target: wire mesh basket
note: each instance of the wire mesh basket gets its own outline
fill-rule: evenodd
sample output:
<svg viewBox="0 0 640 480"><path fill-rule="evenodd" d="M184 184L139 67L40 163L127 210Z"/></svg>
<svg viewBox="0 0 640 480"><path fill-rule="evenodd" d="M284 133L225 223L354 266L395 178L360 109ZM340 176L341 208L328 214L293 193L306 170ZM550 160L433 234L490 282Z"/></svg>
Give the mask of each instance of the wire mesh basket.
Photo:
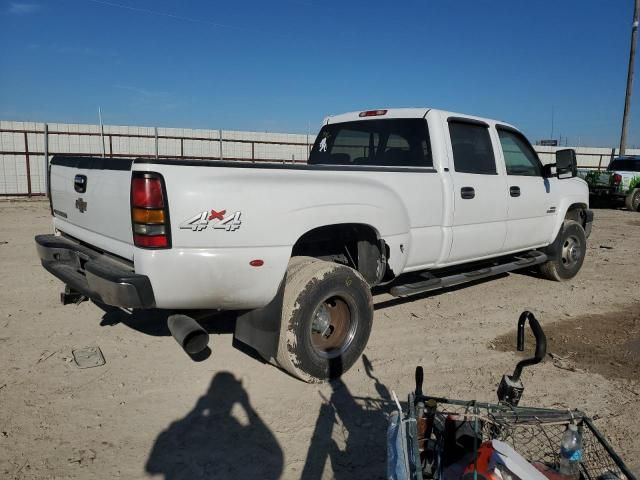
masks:
<svg viewBox="0 0 640 480"><path fill-rule="evenodd" d="M517 325L517 351L524 351L524 330L527 320L535 339L535 353L533 357L519 361L511 375L504 375L497 391L499 403L495 404L472 401L456 400L423 395L424 372L420 365L415 370L416 392L408 396L408 414L404 418L398 401L398 413L391 415L388 433L388 478L417 480L428 479L441 480L470 478L467 472L471 466L473 478L482 478L478 473L479 457L488 454L493 458L493 448L514 449L509 455L523 457L522 471L529 477L566 478L558 473L562 438L569 425L575 424L582 439L580 470L580 479L597 480L636 480L636 478L585 414L577 410L559 410L518 406L524 389L520 378L523 368L540 363L546 357L546 337L540 324L531 311L523 311L519 317ZM495 440L502 441L486 445L482 444Z"/></svg>
<svg viewBox="0 0 640 480"><path fill-rule="evenodd" d="M559 410L524 407L513 407L509 405L456 400L426 396L409 399L410 409L408 419L416 418L413 405L418 402L426 402L430 400L437 402L437 411L434 421L436 425L435 430L445 431L445 421L453 421L464 424L474 432L479 443L491 440L502 440L510 445L531 464L539 463L553 468L558 466L561 441L563 434L570 423L575 422L582 437L582 460L580 464L581 478L607 480L635 480L635 477L594 425L591 419L578 410ZM409 448L413 448L416 464L420 465L420 446L425 440L418 435L418 429L409 424L408 429L410 434L414 431L416 440Z"/></svg>

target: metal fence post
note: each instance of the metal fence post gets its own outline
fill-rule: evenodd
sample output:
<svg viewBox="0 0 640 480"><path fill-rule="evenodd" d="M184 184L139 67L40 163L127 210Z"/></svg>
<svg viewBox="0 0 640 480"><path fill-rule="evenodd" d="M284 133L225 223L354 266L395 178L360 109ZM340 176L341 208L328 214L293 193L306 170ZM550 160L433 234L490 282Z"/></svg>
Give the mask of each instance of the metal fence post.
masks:
<svg viewBox="0 0 640 480"><path fill-rule="evenodd" d="M44 164L45 186L45 194L48 198L49 194L49 169L48 171L49 165L49 147L48 128L48 124L44 123Z"/></svg>
<svg viewBox="0 0 640 480"><path fill-rule="evenodd" d="M610 163L611 162L612 162L615 156L615 149L616 151L615 147L611 149Z"/></svg>
<svg viewBox="0 0 640 480"><path fill-rule="evenodd" d="M32 195L31 176L30 167L30 163L28 141L28 136L27 132L24 132L25 152L26 168L27 182L28 196L31 197Z"/></svg>
<svg viewBox="0 0 640 480"><path fill-rule="evenodd" d="M109 142L110 158L113 158L113 151L112 138L112 134L109 134Z"/></svg>
<svg viewBox="0 0 640 480"><path fill-rule="evenodd" d="M155 143L155 156L156 160L158 159L159 155L158 135L158 131L157 127L154 127Z"/></svg>
<svg viewBox="0 0 640 480"><path fill-rule="evenodd" d="M180 140L180 156L183 160L184 156L184 138L181 137Z"/></svg>
<svg viewBox="0 0 640 480"><path fill-rule="evenodd" d="M222 133L222 129L219 129L219 144L220 148L219 157L220 160L223 160L223 142Z"/></svg>
<svg viewBox="0 0 640 480"><path fill-rule="evenodd" d="M256 163L255 162L255 143L253 140L251 143L251 156L252 162Z"/></svg>

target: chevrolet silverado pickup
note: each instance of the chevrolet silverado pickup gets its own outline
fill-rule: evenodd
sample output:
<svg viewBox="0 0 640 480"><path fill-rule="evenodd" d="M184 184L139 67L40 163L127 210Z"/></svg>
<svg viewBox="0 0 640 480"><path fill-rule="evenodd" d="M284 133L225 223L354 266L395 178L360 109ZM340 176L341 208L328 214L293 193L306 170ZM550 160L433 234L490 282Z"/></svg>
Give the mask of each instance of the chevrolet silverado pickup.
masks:
<svg viewBox="0 0 640 480"><path fill-rule="evenodd" d="M637 212L640 211L640 156L623 156L613 159L605 171L580 169L578 171L578 176L585 179L589 187L590 193L594 195L624 202L628 210Z"/></svg>
<svg viewBox="0 0 640 480"><path fill-rule="evenodd" d="M304 165L228 161L184 160L169 158L135 159L56 156L50 161L49 188L54 233L35 237L42 265L65 284L63 303L88 299L124 309L167 309L170 331L188 353L205 349L208 337L189 312L196 310L237 311L235 339L252 347L266 359L304 381L320 381L338 376L352 366L365 348L372 326L374 309L371 288L381 285L393 296L405 297L477 280L521 268L537 268L545 277L558 281L572 279L582 266L592 222L587 184L576 176L575 151L558 150L554 165L543 165L523 134L505 122L425 108L372 110L327 117Z"/></svg>

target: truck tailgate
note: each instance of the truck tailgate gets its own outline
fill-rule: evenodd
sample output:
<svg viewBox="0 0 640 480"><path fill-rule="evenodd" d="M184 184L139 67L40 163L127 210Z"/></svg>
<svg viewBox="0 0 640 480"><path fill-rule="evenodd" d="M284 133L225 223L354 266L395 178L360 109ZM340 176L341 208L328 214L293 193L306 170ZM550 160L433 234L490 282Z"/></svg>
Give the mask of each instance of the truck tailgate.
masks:
<svg viewBox="0 0 640 480"><path fill-rule="evenodd" d="M133 259L133 239L131 221L130 194L132 159L54 156L51 161L50 180L50 195L54 217L54 225L58 230L106 251L128 259Z"/></svg>

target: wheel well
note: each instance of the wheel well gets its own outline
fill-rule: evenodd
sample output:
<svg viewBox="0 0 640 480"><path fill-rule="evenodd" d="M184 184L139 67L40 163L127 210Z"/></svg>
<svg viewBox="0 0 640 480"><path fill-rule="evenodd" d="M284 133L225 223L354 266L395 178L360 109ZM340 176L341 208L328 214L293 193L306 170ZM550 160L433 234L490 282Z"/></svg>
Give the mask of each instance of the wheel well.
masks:
<svg viewBox="0 0 640 480"><path fill-rule="evenodd" d="M565 219L574 220L579 223L585 228L587 219L586 214L587 205L582 203L575 203L570 206L565 216Z"/></svg>
<svg viewBox="0 0 640 480"><path fill-rule="evenodd" d="M359 271L371 286L378 284L384 276L386 269L388 250L383 240L380 239L377 231L369 225L363 224L334 224L316 228L307 232L298 239L292 250L292 256L310 256L347 265Z"/></svg>

